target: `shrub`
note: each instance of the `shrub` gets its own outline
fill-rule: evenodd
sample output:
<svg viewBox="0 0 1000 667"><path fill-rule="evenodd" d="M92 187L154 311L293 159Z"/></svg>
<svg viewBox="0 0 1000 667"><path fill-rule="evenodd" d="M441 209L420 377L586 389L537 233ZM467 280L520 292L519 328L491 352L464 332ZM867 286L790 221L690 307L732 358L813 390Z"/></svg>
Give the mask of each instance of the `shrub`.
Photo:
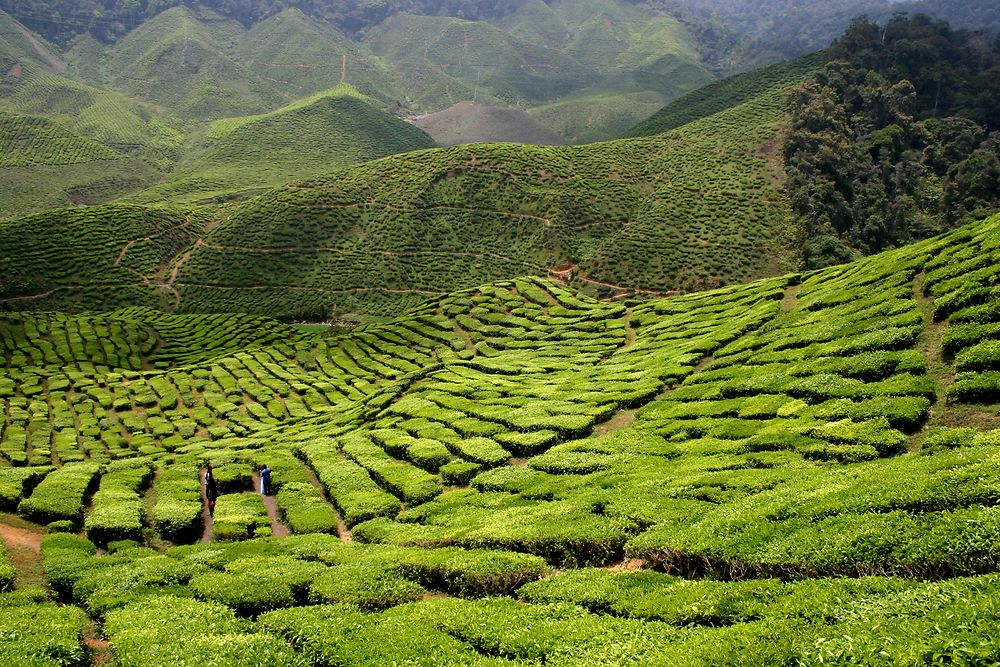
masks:
<svg viewBox="0 0 1000 667"><path fill-rule="evenodd" d="M337 527L337 518L333 510L325 501L318 490L309 483L288 482L282 485L276 499L277 505L292 532L297 533L322 533L335 532Z"/></svg>
<svg viewBox="0 0 1000 667"><path fill-rule="evenodd" d="M76 525L83 517L84 499L101 468L99 463L84 462L65 465L47 476L35 489L31 496L21 501L17 511L30 520L44 524L59 520L67 520Z"/></svg>
<svg viewBox="0 0 1000 667"><path fill-rule="evenodd" d="M948 389L948 396L950 400L966 403L989 403L1000 402L1000 371L989 371L981 373L964 372L956 374L954 383Z"/></svg>
<svg viewBox="0 0 1000 667"><path fill-rule="evenodd" d="M309 596L310 601L317 604L330 603L343 603L353 605L365 610L378 610L420 599L426 591L420 585L404 577L399 567L384 564L372 563L357 563L334 566L316 578L311 586Z"/></svg>
<svg viewBox="0 0 1000 667"><path fill-rule="evenodd" d="M190 586L197 598L225 604L242 616L255 616L267 611L304 602L309 585L318 574L327 569L320 563L302 561L286 557L237 559L226 565L226 572L200 575L191 580Z"/></svg>
<svg viewBox="0 0 1000 667"><path fill-rule="evenodd" d="M474 437L448 444L456 454L469 461L488 467L493 467L503 464L510 458L510 454L494 440L482 437Z"/></svg>
<svg viewBox="0 0 1000 667"><path fill-rule="evenodd" d="M240 493L236 494L225 494L218 497L214 515L213 532L213 538L220 540L245 540L253 536L258 529L270 528L270 521L260 495L255 493Z"/></svg>
<svg viewBox="0 0 1000 667"><path fill-rule="evenodd" d="M166 539L177 542L189 541L195 538L201 530L201 517L203 508L198 468L192 465L175 465L162 469L154 484L156 495L156 503L152 511L151 521L155 529Z"/></svg>
<svg viewBox="0 0 1000 667"><path fill-rule="evenodd" d="M440 472L445 483L454 486L463 486L468 484L471 479L477 475L482 468L481 464L463 461L454 461L441 467Z"/></svg>
<svg viewBox="0 0 1000 667"><path fill-rule="evenodd" d="M50 466L39 466L35 467L0 467L0 511L10 511L17 507L18 502L36 486L47 474L54 469Z"/></svg>
<svg viewBox="0 0 1000 667"><path fill-rule="evenodd" d="M248 633L230 609L220 604L170 596L153 596L107 614L105 628L116 663L124 667L149 667L153 665L226 665L230 667L253 667L264 664L280 667L305 667L306 663L283 642L273 636L261 633Z"/></svg>

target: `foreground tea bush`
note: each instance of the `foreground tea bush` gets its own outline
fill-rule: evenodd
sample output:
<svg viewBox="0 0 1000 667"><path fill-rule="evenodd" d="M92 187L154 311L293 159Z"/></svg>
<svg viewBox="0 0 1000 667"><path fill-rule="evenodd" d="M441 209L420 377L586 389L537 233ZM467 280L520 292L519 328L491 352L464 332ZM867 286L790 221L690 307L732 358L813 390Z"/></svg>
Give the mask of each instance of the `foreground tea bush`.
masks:
<svg viewBox="0 0 1000 667"><path fill-rule="evenodd" d="M111 650L119 664L125 666L150 667L154 665L215 664L235 667L267 664L282 667L309 664L274 636L253 632L235 617L229 608L219 604L165 596L151 598L108 614L105 630L111 641Z"/></svg>
<svg viewBox="0 0 1000 667"><path fill-rule="evenodd" d="M0 593L0 634L4 639L2 658L4 664L31 667L82 667L90 663L83 641L83 636L87 621L86 614L79 608L68 606L59 606L46 600L45 592L39 589L26 590L10 593Z"/></svg>
<svg viewBox="0 0 1000 667"><path fill-rule="evenodd" d="M66 520L74 524L79 523L83 516L83 500L101 469L101 464L87 462L66 465L46 477L35 489L31 496L21 501L17 510L27 518L38 523L49 523L53 521Z"/></svg>
<svg viewBox="0 0 1000 667"><path fill-rule="evenodd" d="M42 314L2 321L0 496L26 514L44 499L61 511L35 515L50 526L41 551L53 594L103 622L121 661L241 664L247 658L221 640L260 658L317 664L620 664L682 665L729 664L735 654L748 664L855 664L988 663L995 651L995 577L1000 568L1000 430L992 428L1000 408L986 393L968 405L955 394L969 383L989 383L993 328L990 296L997 218L950 235L844 266L674 297L614 304L593 300L546 279L518 278L433 298L392 321L310 333L252 317L165 315L141 308L98 316ZM196 618L225 618L220 630L194 636L196 649L167 645L147 611L164 600ZM253 475L266 464L272 469L276 535L262 496L251 491ZM202 473L211 462L222 490L212 518L202 498Z"/></svg>
<svg viewBox="0 0 1000 667"><path fill-rule="evenodd" d="M93 509L84 522L89 539L103 546L112 540L140 539L143 526L143 512L142 499L139 493L152 477L152 467L149 462L143 461L125 460L109 464L102 478L99 489L93 499Z"/></svg>

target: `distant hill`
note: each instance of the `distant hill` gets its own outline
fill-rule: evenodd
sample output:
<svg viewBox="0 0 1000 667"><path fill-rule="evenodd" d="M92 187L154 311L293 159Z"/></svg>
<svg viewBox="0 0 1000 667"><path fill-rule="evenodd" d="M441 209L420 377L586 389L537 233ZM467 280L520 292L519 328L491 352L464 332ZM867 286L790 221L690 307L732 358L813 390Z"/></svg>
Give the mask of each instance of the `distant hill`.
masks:
<svg viewBox="0 0 1000 667"><path fill-rule="evenodd" d="M264 115L225 119L212 124L204 140L206 147L201 155L181 163L164 184L130 198L139 201L156 201L163 199L190 201L215 197L228 197L245 190L261 190L349 165L390 155L435 146L434 141L421 130L375 107L372 101L345 84Z"/></svg>
<svg viewBox="0 0 1000 667"><path fill-rule="evenodd" d="M107 52L103 72L110 84L125 92L171 109L185 118L204 119L263 112L272 109L285 101L267 81L247 68L246 63L227 52L227 46L238 40L243 29L239 24L204 10L196 15L188 8L174 8L156 16L126 36Z"/></svg>
<svg viewBox="0 0 1000 667"><path fill-rule="evenodd" d="M346 81L364 94L383 101L394 100L400 87L395 74L375 58L365 44L351 39L328 24L321 24L293 7L254 25L239 38L234 57L260 78L268 82L287 99L294 99L329 89Z"/></svg>
<svg viewBox="0 0 1000 667"><path fill-rule="evenodd" d="M27 61L54 72L63 72L66 68L66 64L57 54L57 49L46 43L44 39L29 30L4 11L0 10L0 73L12 77L16 72L16 66L20 63Z"/></svg>
<svg viewBox="0 0 1000 667"><path fill-rule="evenodd" d="M414 117L412 123L429 134L438 144L446 146L477 142L514 142L530 144L559 145L567 143L564 138L535 121L528 113L518 109L502 108L469 102L461 102L437 113Z"/></svg>
<svg viewBox="0 0 1000 667"><path fill-rule="evenodd" d="M36 210L78 204L91 204L110 199L129 190L147 185L157 177L156 172L143 162L129 157L46 118L18 115L0 111L0 209L10 215L22 214Z"/></svg>
<svg viewBox="0 0 1000 667"><path fill-rule="evenodd" d="M159 304L166 299L181 311L245 311L289 318L323 318L355 312L382 314L398 312L434 294L520 274L552 275L599 295L657 294L695 290L783 272L796 267L799 249L789 205L782 193L782 167L773 150L784 112L784 90L775 87L741 105L657 136L575 147L478 144L409 153L335 171L323 177L279 188L253 199L196 212L213 220L201 234L188 227L189 240L125 274L115 264L126 245L149 234L117 229L112 220L121 215L114 205L86 212L55 212L0 224L0 245L11 250L0 280L13 285L13 270L35 277L30 286L9 289L2 297L32 308L76 310L117 302ZM87 276L73 274L81 250L61 241L69 224L84 225L80 215L92 216L88 224L105 235L100 249L89 246ZM127 207L128 216L159 215L157 208ZM24 244L27 229L41 242Z"/></svg>
<svg viewBox="0 0 1000 667"><path fill-rule="evenodd" d="M649 136L670 130L741 104L774 87L786 87L791 83L800 81L807 75L822 66L826 56L821 52L753 71L732 76L705 86L683 96L667 105L622 135L628 137Z"/></svg>
<svg viewBox="0 0 1000 667"><path fill-rule="evenodd" d="M272 5L255 12L216 2L170 7L156 14L152 6L109 29L106 24L80 16L73 25L92 27L68 39L65 22L58 26L28 21L67 46L64 56L70 75L96 86L105 86L169 110L185 122L194 124L232 116L262 113L344 82L387 106L399 106L415 114L435 113L463 101L478 100L495 107L542 108L535 119L575 143L611 138L662 104L716 78L713 53L719 48L712 36L722 28L702 26L699 19L679 19L667 9L615 0L547 4L539 0L525 0L508 4L500 11L461 11L419 3L395 3L371 11L362 30L345 14L309 6ZM39 17L23 4L16 8L26 20ZM339 29L351 25L350 35ZM630 104L615 103L624 96Z"/></svg>
<svg viewBox="0 0 1000 667"><path fill-rule="evenodd" d="M120 96L83 85L51 73L30 59L23 59L10 66L0 78L0 194L0 217L9 217L67 205L99 203L150 185L160 177L158 166L168 163L180 141L179 136L168 127L145 114L144 109Z"/></svg>

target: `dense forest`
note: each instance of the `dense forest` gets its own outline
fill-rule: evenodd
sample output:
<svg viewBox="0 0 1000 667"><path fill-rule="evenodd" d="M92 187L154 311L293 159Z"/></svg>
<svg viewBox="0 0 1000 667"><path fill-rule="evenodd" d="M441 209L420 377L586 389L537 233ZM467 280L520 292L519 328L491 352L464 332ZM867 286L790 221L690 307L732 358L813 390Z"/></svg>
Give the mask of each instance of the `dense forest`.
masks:
<svg viewBox="0 0 1000 667"><path fill-rule="evenodd" d="M793 123L783 145L792 203L807 232L806 262L812 268L846 260L860 252L867 254L929 236L1000 208L1000 40L984 34L955 29L920 14L910 19L899 15L881 27L866 19L858 19L831 50L827 65L789 95Z"/></svg>

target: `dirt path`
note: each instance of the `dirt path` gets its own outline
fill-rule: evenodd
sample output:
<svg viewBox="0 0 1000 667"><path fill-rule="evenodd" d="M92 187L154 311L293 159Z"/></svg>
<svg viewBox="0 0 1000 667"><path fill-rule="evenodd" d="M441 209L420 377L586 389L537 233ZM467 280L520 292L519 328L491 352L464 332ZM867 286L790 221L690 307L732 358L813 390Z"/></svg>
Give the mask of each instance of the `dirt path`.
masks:
<svg viewBox="0 0 1000 667"><path fill-rule="evenodd" d="M37 586L48 587L41 552L41 542L45 530L11 514L1 514L0 519L0 537L5 545L15 570L15 588L23 588L29 586Z"/></svg>
<svg viewBox="0 0 1000 667"><path fill-rule="evenodd" d="M634 312L631 307L627 308L626 312L622 319L625 327L625 339L620 349L625 349L630 347L634 344L638 337L638 332L632 325L632 320Z"/></svg>
<svg viewBox="0 0 1000 667"><path fill-rule="evenodd" d="M102 667L111 663L112 658L108 641L102 637L96 623L90 623L85 632L83 641L87 649L92 667Z"/></svg>
<svg viewBox="0 0 1000 667"><path fill-rule="evenodd" d="M935 383L935 402L930 411L929 417L921 430L909 437L908 449L913 450L920 449L928 430L936 426L985 428L989 429L1000 428L1000 416L995 409L986 409L982 406L957 404L948 402L947 390L954 381L955 371L950 359L946 358L943 349L943 337L949 326L948 321L935 322L933 316L934 300L923 293L925 276L922 272L914 279L913 289L914 298L924 318L924 328L917 340L916 349L927 361L927 374Z"/></svg>
<svg viewBox="0 0 1000 667"><path fill-rule="evenodd" d="M798 284L789 286L785 289L784 294L779 307L779 314L783 314L787 313L797 306L798 302L798 294L801 288L801 284Z"/></svg>
<svg viewBox="0 0 1000 667"><path fill-rule="evenodd" d="M199 480L203 505L202 518L204 527L202 536L199 541L206 544L213 542L214 528L214 522L213 517L209 510L207 497L205 491L205 487L203 482L205 470L203 469L199 471Z"/></svg>
<svg viewBox="0 0 1000 667"><path fill-rule="evenodd" d="M321 497L334 511L337 521L337 533L341 540L349 544L353 538L351 532L347 527L341 515L331 503L324 488L316 475L314 470L308 465L304 465L308 481L319 493Z"/></svg>
<svg viewBox="0 0 1000 667"><path fill-rule="evenodd" d="M643 568L644 561L640 559L629 559L606 565L601 568L612 572L633 571Z"/></svg>
<svg viewBox="0 0 1000 667"><path fill-rule="evenodd" d="M276 497L273 495L265 495L262 499L271 523L272 535L275 537L287 537L290 533L289 528L280 519L279 513L276 502ZM258 473L253 473L253 484L255 489L259 492L260 486L260 478Z"/></svg>
<svg viewBox="0 0 1000 667"><path fill-rule="evenodd" d="M194 251L204 243L203 239L199 238L191 248L190 248L179 257L171 270L166 284L173 285L176 281L178 272L182 266L189 258Z"/></svg>
<svg viewBox="0 0 1000 667"><path fill-rule="evenodd" d="M592 433L593 437L601 436L613 431L630 427L636 421L637 409L618 411L611 419L596 426Z"/></svg>

